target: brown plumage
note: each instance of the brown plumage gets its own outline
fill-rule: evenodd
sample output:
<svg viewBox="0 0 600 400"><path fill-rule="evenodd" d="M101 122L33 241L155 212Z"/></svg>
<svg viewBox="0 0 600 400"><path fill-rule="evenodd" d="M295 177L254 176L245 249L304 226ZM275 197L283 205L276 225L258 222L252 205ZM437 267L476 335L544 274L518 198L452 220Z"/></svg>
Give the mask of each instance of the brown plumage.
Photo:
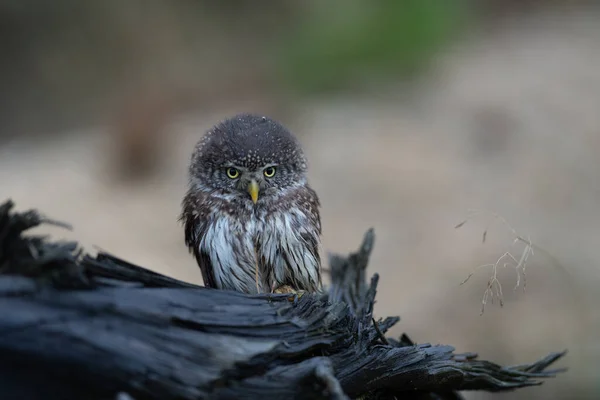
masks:
<svg viewBox="0 0 600 400"><path fill-rule="evenodd" d="M189 171L189 188L183 200L181 219L184 224L186 244L194 256L202 272L205 285L213 288L234 290L248 293L269 292L318 291L321 283L321 259L319 254L321 227L318 196L308 185L306 176L307 162L303 152L296 139L285 127L269 118L250 114L242 114L226 120L216 125L198 142L192 156Z"/></svg>

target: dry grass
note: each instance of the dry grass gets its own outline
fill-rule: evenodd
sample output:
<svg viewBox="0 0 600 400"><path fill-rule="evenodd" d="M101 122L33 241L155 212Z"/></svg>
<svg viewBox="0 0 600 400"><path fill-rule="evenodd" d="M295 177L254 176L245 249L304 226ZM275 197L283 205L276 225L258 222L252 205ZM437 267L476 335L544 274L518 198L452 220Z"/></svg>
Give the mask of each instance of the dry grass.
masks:
<svg viewBox="0 0 600 400"><path fill-rule="evenodd" d="M499 256L494 263L490 263L477 266L473 270L460 284L463 285L480 269L490 268L492 271L482 298L481 316L484 313L486 304L490 301L493 305L495 299L499 304L501 308L504 303L504 296L501 282L498 278L498 272L501 266L503 268L511 267L515 269L516 275L516 283L513 289L514 292L521 286L525 292L527 281L526 268L529 258L534 255L533 249L534 245L531 240L530 235L526 238L518 233L505 218L494 212L482 210L470 210L466 219L455 226L455 229L461 228L468 222L480 216L489 217L482 235L482 243L486 242L487 234L491 226L495 222L499 222L508 229L513 238L512 242L508 249ZM523 247L517 251L513 248L519 244ZM521 254L518 258L513 254Z"/></svg>

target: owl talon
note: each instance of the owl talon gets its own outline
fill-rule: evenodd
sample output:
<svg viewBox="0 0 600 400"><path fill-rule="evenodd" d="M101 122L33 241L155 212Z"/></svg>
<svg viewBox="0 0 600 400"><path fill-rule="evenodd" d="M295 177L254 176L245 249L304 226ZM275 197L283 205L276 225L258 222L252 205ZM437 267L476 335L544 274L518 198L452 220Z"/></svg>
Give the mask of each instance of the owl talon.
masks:
<svg viewBox="0 0 600 400"><path fill-rule="evenodd" d="M296 290L290 286L288 285L282 285L273 290L273 293L280 294L289 294L293 295L288 298L289 301L293 301L295 304L299 298L300 299L305 292L304 290Z"/></svg>
<svg viewBox="0 0 600 400"><path fill-rule="evenodd" d="M273 293L280 294L293 293L295 294L296 292L297 291L290 286L288 285L283 285L278 287L273 290Z"/></svg>

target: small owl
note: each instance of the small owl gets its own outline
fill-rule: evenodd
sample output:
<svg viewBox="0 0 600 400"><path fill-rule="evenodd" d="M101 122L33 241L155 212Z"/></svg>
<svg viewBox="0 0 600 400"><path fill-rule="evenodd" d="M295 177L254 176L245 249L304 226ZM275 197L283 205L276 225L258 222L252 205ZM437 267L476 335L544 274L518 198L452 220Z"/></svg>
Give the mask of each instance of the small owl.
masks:
<svg viewBox="0 0 600 400"><path fill-rule="evenodd" d="M317 195L307 182L307 161L303 151L294 136L278 122L263 116L244 114L226 120L213 127L196 145L189 168L189 187L182 203L182 213L180 219L184 224L185 242L201 269L205 286L221 289L233 290L251 294L273 292L282 293L314 292L320 290L321 278L320 238L321 234L320 203Z"/></svg>

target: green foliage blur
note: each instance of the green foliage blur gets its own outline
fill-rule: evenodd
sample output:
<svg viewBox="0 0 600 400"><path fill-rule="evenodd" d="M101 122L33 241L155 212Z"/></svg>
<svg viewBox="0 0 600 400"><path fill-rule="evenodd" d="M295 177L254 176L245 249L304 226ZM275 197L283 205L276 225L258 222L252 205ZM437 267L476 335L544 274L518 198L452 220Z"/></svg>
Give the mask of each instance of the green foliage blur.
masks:
<svg viewBox="0 0 600 400"><path fill-rule="evenodd" d="M277 52L277 68L284 83L300 93L309 93L338 90L358 85L362 82L371 83L378 79L383 81L387 78L411 76L423 70L433 55L458 33L466 20L468 8L464 2L452 0L330 0L311 4L306 15L282 37Z"/></svg>

